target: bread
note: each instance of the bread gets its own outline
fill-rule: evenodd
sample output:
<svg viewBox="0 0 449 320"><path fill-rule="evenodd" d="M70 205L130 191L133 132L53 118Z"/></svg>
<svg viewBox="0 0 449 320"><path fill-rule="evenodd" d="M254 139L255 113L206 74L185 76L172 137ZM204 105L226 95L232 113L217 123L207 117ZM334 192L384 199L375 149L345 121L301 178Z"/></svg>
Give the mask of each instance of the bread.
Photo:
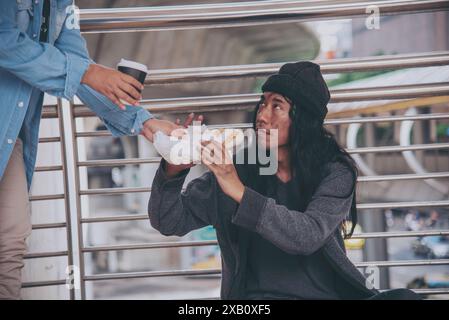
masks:
<svg viewBox="0 0 449 320"><path fill-rule="evenodd" d="M192 151L194 150L192 146L194 142L191 136L193 131L191 127L185 130L185 134L181 137L175 138L166 135L160 131L156 132L154 136L154 146L160 155L168 162L174 164L188 164L199 159L192 159L195 155ZM201 141L216 141L219 143L224 143L226 149L229 153L231 155L243 148L244 144L244 133L242 129L227 129L223 128L217 129L209 129L204 124L201 128L201 138L194 143Z"/></svg>

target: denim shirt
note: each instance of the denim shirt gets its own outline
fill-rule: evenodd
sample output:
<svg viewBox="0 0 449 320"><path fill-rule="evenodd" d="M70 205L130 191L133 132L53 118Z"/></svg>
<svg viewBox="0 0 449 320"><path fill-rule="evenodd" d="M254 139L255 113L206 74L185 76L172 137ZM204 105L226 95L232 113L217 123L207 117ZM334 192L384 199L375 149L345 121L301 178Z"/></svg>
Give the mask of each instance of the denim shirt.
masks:
<svg viewBox="0 0 449 320"><path fill-rule="evenodd" d="M139 134L145 121L153 117L149 112L139 107L126 106L126 110L122 110L106 97L80 82L90 63L94 63L89 57L85 42L80 33L79 28L74 27L73 0L51 0L51 7L48 43L40 43L38 39L42 20L43 0L1 0L0 6L0 180L3 175L16 140L19 136L23 141L24 158L28 187L30 189L37 153L39 124L41 116L44 92L57 97L71 100L75 95L94 112L99 116L114 136Z"/></svg>

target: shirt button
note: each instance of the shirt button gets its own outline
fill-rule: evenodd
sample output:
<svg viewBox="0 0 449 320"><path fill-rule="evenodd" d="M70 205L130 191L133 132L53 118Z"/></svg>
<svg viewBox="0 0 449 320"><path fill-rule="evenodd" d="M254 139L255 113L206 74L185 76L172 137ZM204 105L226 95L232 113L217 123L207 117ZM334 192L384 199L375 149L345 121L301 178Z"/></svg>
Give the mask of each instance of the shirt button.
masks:
<svg viewBox="0 0 449 320"><path fill-rule="evenodd" d="M131 129L131 131L130 129L131 133L135 133L135 129Z"/></svg>
<svg viewBox="0 0 449 320"><path fill-rule="evenodd" d="M36 38L37 36L37 34L35 32L33 35L33 38Z"/></svg>
<svg viewBox="0 0 449 320"><path fill-rule="evenodd" d="M35 4L38 4L40 2L37 0L35 0Z"/></svg>
<svg viewBox="0 0 449 320"><path fill-rule="evenodd" d="M18 103L18 107L22 108L24 105L23 101L21 101Z"/></svg>
<svg viewBox="0 0 449 320"><path fill-rule="evenodd" d="M13 140L11 139L9 139L7 140L8 144L12 144L13 142Z"/></svg>

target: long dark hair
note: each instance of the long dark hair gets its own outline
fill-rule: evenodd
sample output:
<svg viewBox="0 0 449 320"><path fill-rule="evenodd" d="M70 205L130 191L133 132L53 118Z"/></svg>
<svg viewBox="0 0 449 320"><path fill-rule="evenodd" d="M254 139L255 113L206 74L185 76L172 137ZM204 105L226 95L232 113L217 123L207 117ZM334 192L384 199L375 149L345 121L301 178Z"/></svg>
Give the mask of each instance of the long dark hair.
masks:
<svg viewBox="0 0 449 320"><path fill-rule="evenodd" d="M326 129L321 118L313 114L305 108L299 108L295 105L291 104L289 115L292 121L289 134L290 156L290 161L292 168L292 174L297 183L301 197L298 197L298 210L305 210L312 197L323 178L323 171L326 164L337 161L342 163L348 167L353 174L354 180L354 193L350 213L346 219L342 223L341 227L345 239L351 237L357 222L356 195L355 193L357 181L358 171L354 161L350 155L342 148L336 140L333 134ZM267 182L266 176L257 175L257 189L263 192ZM256 129L256 120L260 104L258 104L253 115L253 128ZM352 225L349 231L346 229L346 221L350 221ZM286 101L291 101L287 97Z"/></svg>

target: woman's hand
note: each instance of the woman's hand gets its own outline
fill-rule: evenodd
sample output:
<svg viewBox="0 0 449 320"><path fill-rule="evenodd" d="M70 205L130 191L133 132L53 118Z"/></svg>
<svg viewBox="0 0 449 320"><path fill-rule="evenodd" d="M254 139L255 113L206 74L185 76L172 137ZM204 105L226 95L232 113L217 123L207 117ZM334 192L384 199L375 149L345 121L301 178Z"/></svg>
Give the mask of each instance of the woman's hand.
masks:
<svg viewBox="0 0 449 320"><path fill-rule="evenodd" d="M165 162L164 170L167 176L170 178L174 177L180 173L184 170L194 166L196 165L194 163L177 165L171 164L167 162ZM198 122L200 126L203 120L203 115L199 115L195 120L195 115L194 113L190 113L184 122L183 126L180 126L180 119L176 119L176 126L179 128L186 128L191 125L194 120ZM181 134L185 131L183 130L174 130L174 135L179 132Z"/></svg>
<svg viewBox="0 0 449 320"><path fill-rule="evenodd" d="M132 77L119 71L97 64L90 64L81 81L80 82L88 85L95 90L109 98L111 101L122 109L126 108L122 100L130 105L138 106L139 102L142 98L141 93L144 87L141 83Z"/></svg>
<svg viewBox="0 0 449 320"><path fill-rule="evenodd" d="M213 141L205 141L201 143L201 157L202 161L215 176L223 192L237 202L240 203L244 193L244 188L245 188L238 175L235 167L232 161L232 157L226 149L224 143L222 144L212 140Z"/></svg>
<svg viewBox="0 0 449 320"><path fill-rule="evenodd" d="M177 129L183 128L179 125L169 121L156 119L153 118L148 120L144 122L142 130L140 134L144 136L145 136L145 138L151 142L153 142L154 138L154 134L158 131L160 131L167 135L172 135L173 132L177 133Z"/></svg>

